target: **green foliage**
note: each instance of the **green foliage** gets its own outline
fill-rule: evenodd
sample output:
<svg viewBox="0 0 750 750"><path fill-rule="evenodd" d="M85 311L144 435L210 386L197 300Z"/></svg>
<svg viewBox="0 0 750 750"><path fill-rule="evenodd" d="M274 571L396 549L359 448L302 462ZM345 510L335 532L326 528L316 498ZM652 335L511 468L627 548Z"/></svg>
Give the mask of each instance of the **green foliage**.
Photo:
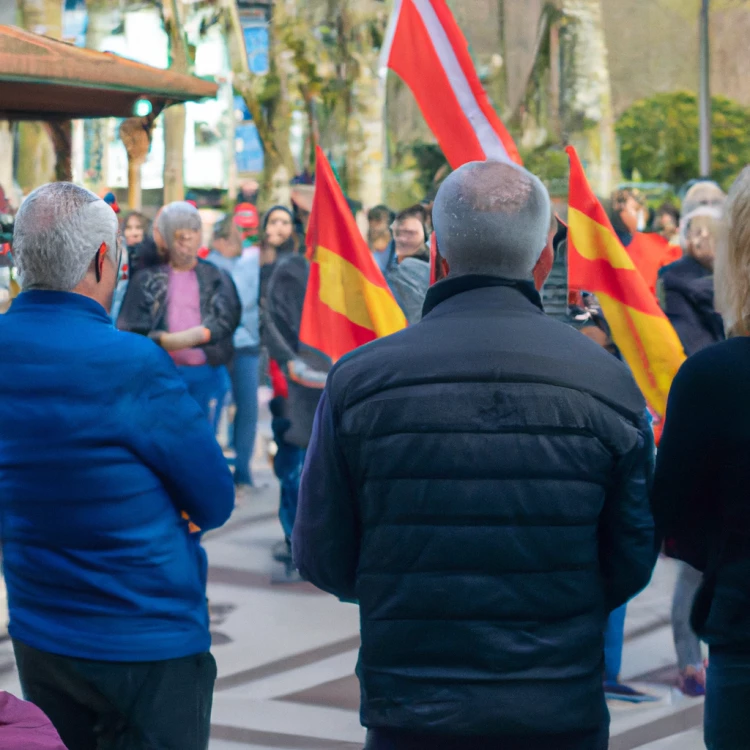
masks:
<svg viewBox="0 0 750 750"><path fill-rule="evenodd" d="M546 185L553 196L562 195L567 195L567 185L569 166L568 156L560 145L549 143L529 151L522 151L521 155L525 168L540 178Z"/></svg>
<svg viewBox="0 0 750 750"><path fill-rule="evenodd" d="M422 197L427 196L434 187L436 175L447 170L448 163L439 145L432 143L418 142L410 146L410 151L414 159L418 176L417 183L422 192Z"/></svg>
<svg viewBox="0 0 750 750"><path fill-rule="evenodd" d="M621 163L624 174L629 177L636 169L643 180L667 182L677 186L699 175L699 116L697 96L690 92L675 92L656 96L635 103L621 116L615 128L621 144ZM726 189L745 165L750 163L750 110L728 98L717 96L713 98L712 131L712 177Z"/></svg>

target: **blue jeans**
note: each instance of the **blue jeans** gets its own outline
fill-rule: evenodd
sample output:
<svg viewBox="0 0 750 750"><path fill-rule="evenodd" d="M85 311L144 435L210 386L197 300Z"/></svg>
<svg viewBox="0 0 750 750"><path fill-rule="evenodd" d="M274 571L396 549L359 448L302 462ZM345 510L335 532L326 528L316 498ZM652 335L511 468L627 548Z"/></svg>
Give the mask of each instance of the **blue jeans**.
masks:
<svg viewBox="0 0 750 750"><path fill-rule="evenodd" d="M704 739L708 750L736 750L747 747L750 736L750 663L750 653L731 653L721 652L711 649L707 674L707 691L705 705L705 722Z"/></svg>
<svg viewBox="0 0 750 750"><path fill-rule="evenodd" d="M278 451L274 459L274 470L280 482L281 490L279 517L286 539L291 539L297 510L300 480L305 458L305 450L282 441L277 441Z"/></svg>
<svg viewBox="0 0 750 750"><path fill-rule="evenodd" d="M236 453L235 484L253 485L252 475L250 466L256 438L258 414L259 355L238 350L230 367L233 394L236 410L234 421L234 446Z"/></svg>
<svg viewBox="0 0 750 750"><path fill-rule="evenodd" d="M219 424L224 407L227 405L227 397L230 393L231 389L231 383L229 374L225 366L216 367L217 371L217 376L216 383L217 389L213 397L217 402L212 414L212 423L214 428L214 432L218 433Z"/></svg>
<svg viewBox="0 0 750 750"><path fill-rule="evenodd" d="M199 366L188 366L180 365L176 368L186 385L190 394L195 400L208 419L212 417L210 407L211 401L216 398L220 385L220 368L206 364Z"/></svg>
<svg viewBox="0 0 750 750"><path fill-rule="evenodd" d="M617 683L621 669L625 622L627 605L622 605L621 607L611 612L609 616L605 633L604 645L605 681L611 683Z"/></svg>

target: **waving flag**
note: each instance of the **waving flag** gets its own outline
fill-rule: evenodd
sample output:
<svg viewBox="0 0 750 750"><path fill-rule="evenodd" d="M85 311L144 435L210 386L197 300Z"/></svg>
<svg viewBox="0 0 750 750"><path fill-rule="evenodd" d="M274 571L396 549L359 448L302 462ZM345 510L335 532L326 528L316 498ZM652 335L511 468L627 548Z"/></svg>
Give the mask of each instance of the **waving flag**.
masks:
<svg viewBox="0 0 750 750"><path fill-rule="evenodd" d="M596 295L616 343L651 409L661 418L665 414L668 393L673 379L685 358L682 346L676 333L657 303L646 282L616 235L603 208L592 192L575 149L569 146L566 150L570 159L568 254L569 287L573 290L586 290Z"/></svg>
<svg viewBox="0 0 750 750"><path fill-rule="evenodd" d="M406 320L362 236L325 154L318 146L317 153L315 194L307 233L308 258L311 264L300 330L300 343L317 351L333 362L357 347L406 327Z"/></svg>
<svg viewBox="0 0 750 750"><path fill-rule="evenodd" d="M469 161L500 160L522 163L515 144L495 112L482 86L471 59L465 37L444 0L397 0L386 37L381 60L382 67L392 69L412 91L427 123L437 139L448 161L454 169Z"/></svg>

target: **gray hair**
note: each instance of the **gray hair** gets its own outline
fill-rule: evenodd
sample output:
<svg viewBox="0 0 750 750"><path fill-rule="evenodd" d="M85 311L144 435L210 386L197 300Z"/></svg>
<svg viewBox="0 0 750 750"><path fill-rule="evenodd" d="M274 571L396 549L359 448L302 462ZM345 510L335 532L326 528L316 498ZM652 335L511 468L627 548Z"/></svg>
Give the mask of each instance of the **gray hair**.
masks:
<svg viewBox="0 0 750 750"><path fill-rule="evenodd" d="M232 236L234 225L234 217L229 215L225 214L214 223L213 230L213 240L227 240Z"/></svg>
<svg viewBox="0 0 750 750"><path fill-rule="evenodd" d="M111 259L116 263L118 220L111 207L89 190L68 182L57 182L43 185L32 192L22 203L15 220L12 246L13 254L23 289L71 291L83 280L102 243L106 243Z"/></svg>
<svg viewBox="0 0 750 750"><path fill-rule="evenodd" d="M202 220L197 208L190 203L183 201L175 201L165 206L157 217L155 226L167 248L171 250L173 246L175 232L182 230L202 231Z"/></svg>
<svg viewBox="0 0 750 750"><path fill-rule="evenodd" d="M721 209L726 201L727 196L717 183L707 180L703 180L694 184L687 192L682 203L682 214L685 215L691 213L701 206L712 206Z"/></svg>
<svg viewBox="0 0 750 750"><path fill-rule="evenodd" d="M534 268L546 244L550 230L551 202L546 188L539 179L521 167L505 162L469 162L451 174L440 187L433 210L433 220L441 254L449 264L452 275L482 274L515 279L530 279Z"/></svg>

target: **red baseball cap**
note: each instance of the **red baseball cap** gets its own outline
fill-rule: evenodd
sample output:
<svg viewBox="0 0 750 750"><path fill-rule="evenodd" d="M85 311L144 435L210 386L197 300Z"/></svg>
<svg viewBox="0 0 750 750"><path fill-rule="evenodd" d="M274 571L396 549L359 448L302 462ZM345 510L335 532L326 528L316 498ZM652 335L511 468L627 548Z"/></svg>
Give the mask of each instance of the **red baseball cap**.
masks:
<svg viewBox="0 0 750 750"><path fill-rule="evenodd" d="M256 229L260 227L259 215L256 206L250 203L245 202L237 205L234 214L234 221L237 226L243 229Z"/></svg>

